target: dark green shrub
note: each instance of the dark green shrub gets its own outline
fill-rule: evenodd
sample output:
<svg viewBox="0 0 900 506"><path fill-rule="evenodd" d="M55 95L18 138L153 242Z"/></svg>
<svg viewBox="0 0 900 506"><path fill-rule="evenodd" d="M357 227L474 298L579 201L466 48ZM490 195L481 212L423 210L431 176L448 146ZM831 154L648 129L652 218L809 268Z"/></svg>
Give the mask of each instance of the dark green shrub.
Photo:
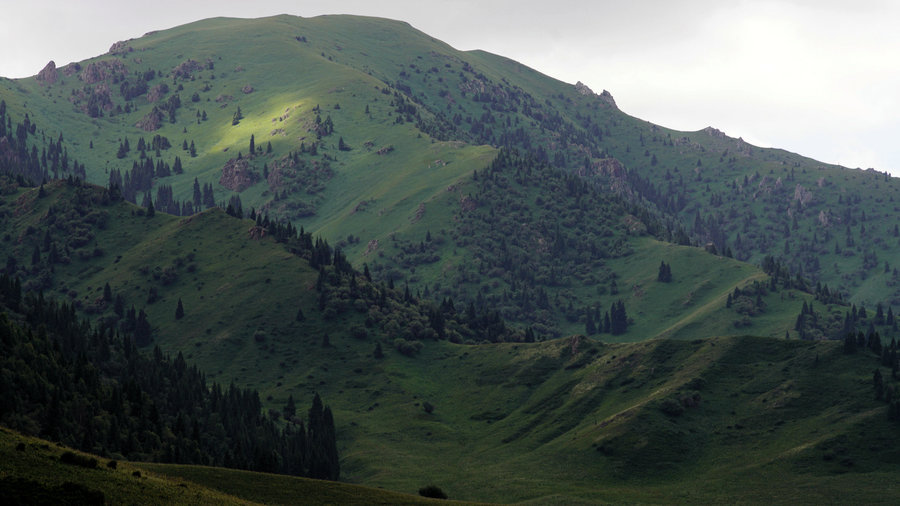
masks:
<svg viewBox="0 0 900 506"><path fill-rule="evenodd" d="M429 485L424 487L420 488L418 492L420 496L431 498L443 499L447 499L448 497L444 491L440 488L435 485Z"/></svg>
<svg viewBox="0 0 900 506"><path fill-rule="evenodd" d="M66 464L75 465L90 469L98 468L98 462L96 458L83 456L70 451L66 451L60 457L60 461Z"/></svg>
<svg viewBox="0 0 900 506"><path fill-rule="evenodd" d="M664 413L670 416L677 417L684 413L684 408L681 403L677 400L672 398L667 398L660 402L659 409Z"/></svg>

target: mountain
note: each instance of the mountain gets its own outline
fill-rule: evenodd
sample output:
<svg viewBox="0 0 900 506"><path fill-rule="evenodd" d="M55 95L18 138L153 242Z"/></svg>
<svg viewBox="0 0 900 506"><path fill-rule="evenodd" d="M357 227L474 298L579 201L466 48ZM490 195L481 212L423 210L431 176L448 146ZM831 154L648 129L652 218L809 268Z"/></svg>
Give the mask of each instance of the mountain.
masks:
<svg viewBox="0 0 900 506"><path fill-rule="evenodd" d="M255 20L211 19L113 44L109 54L54 70L56 76L1 82L8 110L43 126L38 158L55 143L92 183L120 185L128 199L140 204L153 200L158 210L187 213L239 196L241 204L325 236L343 249L354 264L369 263L377 278L408 282L415 291L438 282L457 303L475 301L470 291L447 289L469 280L471 273L458 274L457 266L474 264L484 244L446 242L427 254L431 272L416 272L404 248L442 230L448 235L465 234L457 219L479 201L470 199L472 175L487 165L501 147L517 150L618 197L660 222L654 235L675 242L714 246L717 252L759 264L768 255L779 257L791 273L828 287L856 305L893 305L898 301L892 259L897 257L893 179L880 173L842 169L779 150L757 148L711 128L692 133L672 131L628 116L617 108L611 95L556 81L508 59L478 51L460 52L398 21L332 15L309 19L279 16ZM503 291L520 292L509 277L489 275L489 270L475 274L473 283L489 286L483 295L497 306ZM542 319L550 335L562 335L582 326L573 322L568 299ZM573 281L564 288L579 293L580 309L614 303L599 296L583 299L590 286ZM567 296L551 284L528 280L529 290L544 289L551 299ZM41 165L48 175L65 174L57 155ZM505 316L524 325L520 307ZM553 240L543 232L532 239Z"/></svg>
<svg viewBox="0 0 900 506"><path fill-rule="evenodd" d="M35 78L0 81L0 251L8 258L3 272L27 291L62 303L93 324L196 365L209 381L257 390L264 413L278 422L292 400L306 406L319 392L333 410L343 480L412 493L433 482L455 499L500 501L729 502L736 500L798 502L890 496L880 485L896 472L894 410L897 324L894 320L895 181L883 174L834 167L779 150L757 148L714 130L676 133L619 111L611 94L560 82L494 54L458 51L400 22L351 16L277 17L254 20L211 19L115 43L106 55L58 68L50 64ZM28 416L13 412L17 430L29 429ZM84 447L103 456L111 449Z"/></svg>

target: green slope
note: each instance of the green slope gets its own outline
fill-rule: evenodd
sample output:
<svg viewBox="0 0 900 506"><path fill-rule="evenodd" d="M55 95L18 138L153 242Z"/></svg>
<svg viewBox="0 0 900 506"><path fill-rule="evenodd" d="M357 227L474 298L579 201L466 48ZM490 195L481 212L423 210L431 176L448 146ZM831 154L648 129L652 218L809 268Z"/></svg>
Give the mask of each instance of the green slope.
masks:
<svg viewBox="0 0 900 506"><path fill-rule="evenodd" d="M714 243L720 252L731 250L735 257L758 263L767 255L780 256L792 271L840 290L856 304L899 304L893 268L900 246L893 234L895 181L877 172L844 170L780 150L758 148L709 128L699 132L679 132L647 123L619 111L608 94L597 95L547 77L512 60L480 51L460 52L398 21L348 16L326 16L308 19L280 16L253 20L217 18L157 32L126 42L115 52L60 69L53 85L33 78L0 82L0 93L17 119L28 113L51 140L63 132L72 158L83 163L89 180L106 185L110 169L128 170L139 157L135 149L122 159L115 158L121 142L159 134L168 138L174 147L147 155L157 162L182 158L185 174L157 178L153 191L170 184L176 200L191 200L193 179L213 185L216 201L224 203L233 192L219 183L224 165L240 152L255 183L239 192L245 208L255 207L341 242L355 264L367 261L368 244L401 232L422 205L487 165L495 151L486 145L517 147L615 193L681 228L698 244ZM164 117L158 131L145 132L134 126L144 115L176 94L182 99L173 124ZM119 89L123 80L133 83L148 71L157 71L147 86L169 85L169 91L151 104L149 91L127 101ZM95 82L82 81L90 64L117 61L128 73ZM93 89L109 87L109 109L95 119L84 112ZM317 139L315 118L333 120L334 132ZM198 68L174 78L179 65L194 60ZM465 253L440 260L444 266L472 259ZM197 144L197 158L178 148L184 141ZM262 152L247 156L251 134ZM244 117L236 126L231 121L239 106ZM317 155L299 152L317 142ZM438 222L449 228L451 216L441 215ZM352 150L337 149L341 138Z"/></svg>
<svg viewBox="0 0 900 506"><path fill-rule="evenodd" d="M41 228L50 232L51 246L69 238L47 220L68 216L73 233L85 233L81 219L104 222L81 247L69 250L70 261L53 264L46 293L69 298L93 319L111 317L112 309L102 303L104 287L147 310L156 342L167 352L181 351L214 381L258 388L267 409L281 410L290 395L303 406L317 391L330 402L337 424L342 476L350 482L411 493L433 482L455 499L487 501L555 501L668 502L689 496L698 502L729 502L744 496L764 500L798 499L792 488L811 483L820 491L804 496L811 502L831 494L847 494L844 473L854 473L866 498L883 492L874 484L896 470L892 425L884 402L874 400L870 378L879 360L868 352L843 356L839 343L743 337L695 338L738 333L729 322L739 315L724 307L723 295L764 275L747 265L691 249L634 237L635 254L614 260L628 305L649 316L639 317L627 339L661 335L680 338L605 344L579 336L536 343L464 345L429 339L415 358L395 351L394 344L405 328L375 325L360 337L356 332L375 311L347 311L329 319L317 305L316 276L306 260L287 253L273 238L251 239L252 223L213 210L191 218L142 215L143 210L122 202L83 208L77 219L71 213L87 197L102 199L103 190L57 181L38 189L23 190L3 199L8 237L3 250L15 258L25 284L37 287L45 264L28 265L35 247L43 259ZM778 292L766 297L769 309L753 319L751 331L781 336L807 295L781 303ZM654 275L660 254L671 259L674 282L658 287ZM173 318L177 299L184 300L185 318ZM163 472L192 477L190 469L166 468ZM199 472L210 483L219 482L218 471ZM376 342L384 348L385 358L371 357ZM156 302L146 300L151 288L156 288ZM293 318L301 307L306 321ZM642 285L640 297L630 286Z"/></svg>
<svg viewBox="0 0 900 506"><path fill-rule="evenodd" d="M93 500L103 497L99 504L188 504L422 504L432 502L420 497L353 485L301 478L218 468L118 462L115 468L108 467L110 460L83 454L98 461L98 468L85 468L61 462L59 457L69 449L44 440L24 436L5 429L0 429L0 453L5 464L0 472L0 497L12 504L59 504L66 500L68 504L94 504Z"/></svg>

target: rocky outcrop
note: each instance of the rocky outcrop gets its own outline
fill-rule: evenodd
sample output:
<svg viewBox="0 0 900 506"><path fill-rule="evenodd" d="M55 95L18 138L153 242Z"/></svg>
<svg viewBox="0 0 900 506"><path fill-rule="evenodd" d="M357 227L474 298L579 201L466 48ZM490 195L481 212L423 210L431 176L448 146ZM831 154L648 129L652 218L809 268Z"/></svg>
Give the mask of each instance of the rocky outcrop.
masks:
<svg viewBox="0 0 900 506"><path fill-rule="evenodd" d="M168 85L164 83L160 83L151 87L147 94L147 98L148 102L152 103L156 102L162 98L169 90Z"/></svg>
<svg viewBox="0 0 900 506"><path fill-rule="evenodd" d="M581 168L576 171L580 176L599 175L604 175L614 179L624 179L626 176L626 169L617 158L603 158L592 163L590 169Z"/></svg>
<svg viewBox="0 0 900 506"><path fill-rule="evenodd" d="M253 87L249 85L245 85L242 89L242 91L244 94L248 94L253 93L254 89Z"/></svg>
<svg viewBox="0 0 900 506"><path fill-rule="evenodd" d="M504 104L510 100L510 95L508 90L485 79L476 77L459 83L458 87L460 91L466 94L471 94L476 101Z"/></svg>
<svg viewBox="0 0 900 506"><path fill-rule="evenodd" d="M93 62L86 65L80 75L80 79L87 84L93 84L116 77L125 77L128 73L128 68L121 61L114 59L102 61Z"/></svg>
<svg viewBox="0 0 900 506"><path fill-rule="evenodd" d="M195 71L201 70L203 67L200 63L192 59L188 59L173 68L172 73L173 77L189 79Z"/></svg>
<svg viewBox="0 0 900 506"><path fill-rule="evenodd" d="M93 86L85 86L75 89L68 98L69 102L77 109L93 118L100 117L103 115L103 111L111 111L114 107L110 90L108 83L102 82Z"/></svg>
<svg viewBox="0 0 900 506"><path fill-rule="evenodd" d="M799 202L801 206L805 206L809 204L812 200L813 196L812 192L806 189L801 185L797 183L795 190L793 199Z"/></svg>
<svg viewBox="0 0 900 506"><path fill-rule="evenodd" d="M594 95L594 92L586 85L580 81L575 84L575 88L578 93L585 96L589 96Z"/></svg>
<svg viewBox="0 0 900 506"><path fill-rule="evenodd" d="M701 131L712 137L720 139L726 139L727 137L725 133L713 127L708 126Z"/></svg>
<svg viewBox="0 0 900 506"><path fill-rule="evenodd" d="M37 81L43 84L51 85L55 83L58 78L58 72L55 63L52 59L46 65L38 74L36 77Z"/></svg>
<svg viewBox="0 0 900 506"><path fill-rule="evenodd" d="M248 232L250 239L255 240L260 240L267 236L267 229L261 226L255 225L248 230Z"/></svg>
<svg viewBox="0 0 900 506"><path fill-rule="evenodd" d="M424 216L425 212L425 203L420 203L416 210L416 211L413 217L411 217L411 223L416 223L421 220Z"/></svg>
<svg viewBox="0 0 900 506"><path fill-rule="evenodd" d="M250 170L247 159L230 159L223 168L219 183L223 186L233 191L242 192L251 186L256 183L258 176Z"/></svg>
<svg viewBox="0 0 900 506"><path fill-rule="evenodd" d="M367 256L377 250L379 246L379 243L377 239L371 239L367 244L367 245L366 249L362 255Z"/></svg>
<svg viewBox="0 0 900 506"><path fill-rule="evenodd" d="M164 117L162 112L155 105L152 110L139 121L137 122L135 126L149 132L150 131L154 131L160 128Z"/></svg>
<svg viewBox="0 0 900 506"><path fill-rule="evenodd" d="M108 52L114 55L119 55L128 53L133 51L132 47L128 45L127 41L117 41L111 46Z"/></svg>
<svg viewBox="0 0 900 506"><path fill-rule="evenodd" d="M617 105L611 93L606 90L603 90L599 96L600 99L613 107L617 108Z"/></svg>
<svg viewBox="0 0 900 506"><path fill-rule="evenodd" d="M475 210L478 206L478 202L472 196L468 195L463 195L460 199L459 204L462 212L467 213Z"/></svg>

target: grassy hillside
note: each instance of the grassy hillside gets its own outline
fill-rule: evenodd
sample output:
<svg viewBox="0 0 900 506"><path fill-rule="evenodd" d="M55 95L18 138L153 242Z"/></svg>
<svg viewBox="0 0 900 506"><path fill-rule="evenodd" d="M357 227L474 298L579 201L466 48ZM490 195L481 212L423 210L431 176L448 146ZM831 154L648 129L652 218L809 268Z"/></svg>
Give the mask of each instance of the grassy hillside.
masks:
<svg viewBox="0 0 900 506"><path fill-rule="evenodd" d="M329 402L337 424L342 476L350 482L411 493L433 482L455 499L487 501L619 501L664 502L689 496L699 501L726 502L744 494L762 500L777 499L802 483L813 483L824 494L841 494L848 471L871 485L894 471L893 430L884 401L873 400L872 373L879 360L868 352L842 355L840 343L742 337L697 338L741 332L731 322L742 317L723 300L736 288L766 277L760 271L733 260L640 237L632 238L636 253L614 261L621 291L636 319L625 340L642 339L642 343L604 343L579 336L535 343L465 345L429 339L414 357L396 350L397 337L410 329L389 324L364 326L377 312L350 311L335 319L318 307L317 275L306 260L290 253L270 235L258 240L253 223L213 210L191 218L151 215L122 201L79 208L81 200L102 199L103 190L60 181L6 196L1 208L7 219L5 249L28 287L47 281L46 294L67 298L93 319L111 318L114 310L103 300L106 282L112 294L145 309L154 327L153 340L167 352L181 351L213 380L258 389L267 409L282 411L290 395L302 406L318 391ZM750 331L782 336L805 301L820 311L827 310L802 292L778 291L765 295L766 310L750 319ZM655 282L659 257L668 257L673 273L672 283ZM41 231L49 232L49 251L55 248L70 261L48 264ZM87 232L81 220L102 222L75 248L71 239ZM184 302L185 317L174 318L178 298ZM195 471L172 467L168 472L188 476ZM876 486L864 485L866 495L882 493ZM372 358L377 343L385 357ZM41 260L31 264L36 249ZM294 318L302 308L305 320Z"/></svg>
<svg viewBox="0 0 900 506"><path fill-rule="evenodd" d="M878 497L884 492L874 485L896 471L893 424L887 420L885 404L872 401L871 370L876 361L872 356L843 357L835 345L748 338L730 338L694 342L663 341L604 346L577 339L530 345L493 345L469 349L451 346L429 347L421 361L387 361L379 367L390 382L370 389L338 415L350 423L345 432L358 442L345 453L344 469L362 482L399 490L414 490L421 483L436 481L451 497L499 501L538 499L549 501L669 502L675 498L697 502L729 502L741 497L757 502L814 502L831 497ZM427 401L435 407L430 415L418 404ZM846 486L859 478L863 491ZM347 392L357 380L347 380L343 386Z"/></svg>
<svg viewBox="0 0 900 506"><path fill-rule="evenodd" d="M553 503L735 503L815 504L823 501L889 503L897 501L896 491L886 485L898 471L896 422L888 419L886 404L872 396L871 369L879 367L877 358L868 352L845 355L838 344L735 337L690 342L669 340L603 345L579 337L545 343L462 346L444 343L427 348L420 360L390 355L367 375L370 396L365 396L352 378L343 379L344 395L328 394L344 406L336 410L340 436L349 443L342 461L348 478L367 487L205 467L119 462L115 469L107 467L108 459L97 458L98 468L87 468L60 460L64 447L0 430L0 451L6 463L0 471L4 494L23 493L28 497L102 494L109 503L129 502L139 495L153 503L322 503L408 504L420 502L416 497L378 490L383 487L413 494L426 483L437 483L451 498L478 501ZM421 407L427 400L434 408L428 413Z"/></svg>
<svg viewBox="0 0 900 506"><path fill-rule="evenodd" d="M276 237L252 221L236 219L216 209L187 218L157 213L151 217L142 209L119 201L103 205L103 190L54 181L40 188L22 189L4 198L0 209L6 217L0 249L8 258L6 273L22 278L24 290L42 290L67 300L94 320L117 320L116 307L145 311L159 343L167 352L182 352L218 381L238 380L258 389L285 382L283 371L266 366L277 357L283 368L300 361L310 347L319 348L326 333L333 341L351 337L351 326L374 325L364 303L343 292L341 306L357 308L336 318L322 309L316 271L305 259L286 250ZM629 255L604 255L587 270L560 271L558 283L542 282L558 307L572 307L571 319L559 319L560 327L570 333L584 333L587 312L597 321L613 302L623 300L633 322L622 336L597 335L605 340L636 341L658 337L690 338L748 333L779 338L792 331L804 302L822 313L847 308L825 306L799 290L767 290L763 302L766 308L752 311L748 318L725 303L730 293L769 278L757 268L696 249L663 243L638 234L617 239ZM442 272L449 262L410 269L435 300L460 294L439 286L440 276L473 279L463 256L452 273ZM497 272L487 276L496 286L468 282L485 297L477 311L498 309L510 321L520 317L504 302L511 278ZM406 237L429 231L431 203L423 219L383 247L400 250ZM410 322L406 320L397 329L375 326L371 336L393 341ZM673 282L656 281L661 260L672 266ZM447 243L439 246L441 254L452 254L453 243L448 234ZM554 336L531 321L538 339ZM184 318L174 319L179 299L184 309ZM371 350L370 346L355 359L366 363ZM442 233L436 229L431 244L441 243ZM479 252L480 261L490 267L488 255ZM249 371L259 372L250 383L246 380ZM879 331L890 333L889 327L879 326ZM297 321L298 310L304 314L303 321Z"/></svg>
<svg viewBox="0 0 900 506"><path fill-rule="evenodd" d="M70 504L180 504L420 504L431 502L421 497L353 485L285 476L217 468L152 464L115 461L115 467L109 467L111 460L76 452L44 440L24 436L5 429L0 429L0 453L5 464L0 472L0 496L7 503L58 504L68 500ZM97 461L97 467L86 467L61 461L61 456L67 452Z"/></svg>

